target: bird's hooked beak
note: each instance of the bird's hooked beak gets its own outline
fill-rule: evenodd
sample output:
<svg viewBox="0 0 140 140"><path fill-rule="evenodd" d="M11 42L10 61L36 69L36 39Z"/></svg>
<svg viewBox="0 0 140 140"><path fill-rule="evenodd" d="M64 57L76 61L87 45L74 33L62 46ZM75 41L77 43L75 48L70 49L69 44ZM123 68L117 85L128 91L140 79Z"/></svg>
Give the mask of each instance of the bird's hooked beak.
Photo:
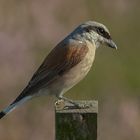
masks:
<svg viewBox="0 0 140 140"><path fill-rule="evenodd" d="M106 41L107 46L113 48L117 50L117 46L112 39L110 39Z"/></svg>

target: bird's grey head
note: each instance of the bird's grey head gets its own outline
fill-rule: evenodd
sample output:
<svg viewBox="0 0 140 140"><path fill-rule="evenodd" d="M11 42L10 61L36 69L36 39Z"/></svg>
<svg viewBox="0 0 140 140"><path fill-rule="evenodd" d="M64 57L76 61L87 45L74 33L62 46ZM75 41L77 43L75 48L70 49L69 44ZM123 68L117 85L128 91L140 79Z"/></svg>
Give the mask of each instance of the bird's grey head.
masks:
<svg viewBox="0 0 140 140"><path fill-rule="evenodd" d="M79 39L83 41L88 40L91 42L96 44L96 47L99 47L101 43L102 44L105 44L110 47L113 48L117 49L117 47L115 43L113 41L111 37L108 29L107 28L107 27L100 23L93 21L88 21L80 25L76 28L72 34L72 35L75 39Z"/></svg>

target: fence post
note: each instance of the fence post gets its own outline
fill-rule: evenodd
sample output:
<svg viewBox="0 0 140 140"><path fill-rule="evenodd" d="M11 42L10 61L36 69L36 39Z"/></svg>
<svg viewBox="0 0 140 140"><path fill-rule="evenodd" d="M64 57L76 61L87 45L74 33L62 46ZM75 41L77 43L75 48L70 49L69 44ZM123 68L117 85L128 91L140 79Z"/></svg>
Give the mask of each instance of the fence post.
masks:
<svg viewBox="0 0 140 140"><path fill-rule="evenodd" d="M93 101L89 100L91 101L76 101L76 102L81 104L85 104L89 106L89 108L81 109L73 108L75 109L66 109L60 110L56 109L55 112L55 140L97 140L97 123L98 105L98 101L92 100ZM64 105L67 106L67 104Z"/></svg>

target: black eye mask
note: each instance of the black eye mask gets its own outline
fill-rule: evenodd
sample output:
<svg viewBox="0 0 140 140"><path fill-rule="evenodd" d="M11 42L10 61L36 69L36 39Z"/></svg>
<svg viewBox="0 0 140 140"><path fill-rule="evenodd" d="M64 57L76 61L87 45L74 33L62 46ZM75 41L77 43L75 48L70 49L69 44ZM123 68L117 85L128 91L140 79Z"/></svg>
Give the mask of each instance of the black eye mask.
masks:
<svg viewBox="0 0 140 140"><path fill-rule="evenodd" d="M108 34L102 27L95 27L96 32L100 35L107 39L111 39L110 34L109 36L109 32Z"/></svg>
<svg viewBox="0 0 140 140"><path fill-rule="evenodd" d="M108 34L110 33L108 33L101 27L87 26L89 27L85 27L85 32L89 32L93 30L99 34L100 35L107 39L111 39L110 35Z"/></svg>

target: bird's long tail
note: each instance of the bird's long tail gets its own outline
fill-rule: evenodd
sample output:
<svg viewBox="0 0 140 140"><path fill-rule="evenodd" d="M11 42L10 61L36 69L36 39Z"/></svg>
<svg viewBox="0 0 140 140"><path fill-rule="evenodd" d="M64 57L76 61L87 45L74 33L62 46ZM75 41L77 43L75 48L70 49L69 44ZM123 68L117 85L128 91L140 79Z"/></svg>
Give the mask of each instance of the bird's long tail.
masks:
<svg viewBox="0 0 140 140"><path fill-rule="evenodd" d="M21 100L16 100L11 104L0 112L0 119L4 117L4 116L12 111L17 107L21 105L28 100L31 99L32 96L26 96L20 99Z"/></svg>

